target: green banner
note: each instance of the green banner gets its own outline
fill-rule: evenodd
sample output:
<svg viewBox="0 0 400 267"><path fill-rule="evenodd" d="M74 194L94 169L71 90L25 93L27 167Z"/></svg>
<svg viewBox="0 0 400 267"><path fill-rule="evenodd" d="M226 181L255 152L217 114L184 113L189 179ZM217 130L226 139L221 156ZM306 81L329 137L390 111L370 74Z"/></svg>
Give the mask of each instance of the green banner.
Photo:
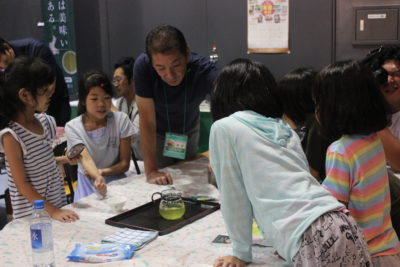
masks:
<svg viewBox="0 0 400 267"><path fill-rule="evenodd" d="M47 42L55 57L57 62L63 71L65 79L69 92L71 100L77 99L78 91L76 54L75 49L75 35L74 28L73 5L73 0L42 0L42 10L45 32L44 36L45 42Z"/></svg>

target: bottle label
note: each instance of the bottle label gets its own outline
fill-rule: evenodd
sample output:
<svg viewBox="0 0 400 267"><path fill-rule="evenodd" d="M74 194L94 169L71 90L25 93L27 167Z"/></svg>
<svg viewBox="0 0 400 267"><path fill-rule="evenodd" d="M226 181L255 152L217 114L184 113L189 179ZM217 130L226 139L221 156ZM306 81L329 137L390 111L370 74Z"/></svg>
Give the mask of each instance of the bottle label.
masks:
<svg viewBox="0 0 400 267"><path fill-rule="evenodd" d="M31 229L31 239L32 249L42 249L43 245L42 238L42 231L39 229Z"/></svg>

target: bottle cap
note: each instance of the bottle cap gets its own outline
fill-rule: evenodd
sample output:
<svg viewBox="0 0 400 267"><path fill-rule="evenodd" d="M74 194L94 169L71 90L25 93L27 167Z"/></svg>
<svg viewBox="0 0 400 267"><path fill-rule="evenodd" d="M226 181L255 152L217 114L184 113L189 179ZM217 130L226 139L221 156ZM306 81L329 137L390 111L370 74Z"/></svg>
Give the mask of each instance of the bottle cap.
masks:
<svg viewBox="0 0 400 267"><path fill-rule="evenodd" d="M34 209L37 210L44 209L44 200L35 200L34 203Z"/></svg>

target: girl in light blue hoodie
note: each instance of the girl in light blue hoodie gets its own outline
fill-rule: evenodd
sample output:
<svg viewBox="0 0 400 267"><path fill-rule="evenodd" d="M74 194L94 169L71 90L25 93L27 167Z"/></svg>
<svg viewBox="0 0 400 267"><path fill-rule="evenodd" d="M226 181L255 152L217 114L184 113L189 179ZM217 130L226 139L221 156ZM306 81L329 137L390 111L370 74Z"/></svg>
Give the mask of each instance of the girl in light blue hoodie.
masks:
<svg viewBox="0 0 400 267"><path fill-rule="evenodd" d="M211 102L212 115L215 122L211 128L210 141L210 160L221 195L221 209L232 243L233 255L217 258L213 266L243 266L252 260L252 223L254 218L265 238L269 240L277 251L286 261L296 266L371 266L371 260L364 238L355 221L348 215L344 205L340 203L312 177L299 138L286 122L281 119L282 107L278 100L276 83L272 75L266 67L261 64L245 59L238 59L225 66L216 81Z"/></svg>

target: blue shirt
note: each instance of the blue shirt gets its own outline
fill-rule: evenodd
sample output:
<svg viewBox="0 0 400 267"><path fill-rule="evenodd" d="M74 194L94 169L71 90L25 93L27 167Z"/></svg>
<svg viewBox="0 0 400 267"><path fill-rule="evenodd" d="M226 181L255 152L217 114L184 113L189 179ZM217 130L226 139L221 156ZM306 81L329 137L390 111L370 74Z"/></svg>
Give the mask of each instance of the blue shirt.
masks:
<svg viewBox="0 0 400 267"><path fill-rule="evenodd" d="M157 133L164 135L164 133L169 131L186 134L195 128L199 120L199 105L211 91L215 79L218 74L216 66L206 58L195 53L191 53L191 60L188 64L187 68L187 72L181 84L177 86L170 86L161 79L153 67L147 54L143 53L135 60L134 71L135 89L138 96L147 98L151 98L154 100L157 128ZM184 115L184 107L186 101L186 114L185 129L183 129ZM169 130L167 119L167 110L166 101L168 106L168 114L170 122L170 128ZM185 102L185 88L187 91L187 97ZM165 100L164 90L167 97Z"/></svg>
<svg viewBox="0 0 400 267"><path fill-rule="evenodd" d="M284 122L280 119L268 118L251 111L242 111L217 121L212 125L210 137L210 162L216 178L221 197L221 209L229 235L232 241L233 256L248 262L252 261L252 223L254 218L266 238L286 261L291 262L300 247L303 233L317 218L327 212L344 206L340 203L312 177L299 139L295 132Z"/></svg>

